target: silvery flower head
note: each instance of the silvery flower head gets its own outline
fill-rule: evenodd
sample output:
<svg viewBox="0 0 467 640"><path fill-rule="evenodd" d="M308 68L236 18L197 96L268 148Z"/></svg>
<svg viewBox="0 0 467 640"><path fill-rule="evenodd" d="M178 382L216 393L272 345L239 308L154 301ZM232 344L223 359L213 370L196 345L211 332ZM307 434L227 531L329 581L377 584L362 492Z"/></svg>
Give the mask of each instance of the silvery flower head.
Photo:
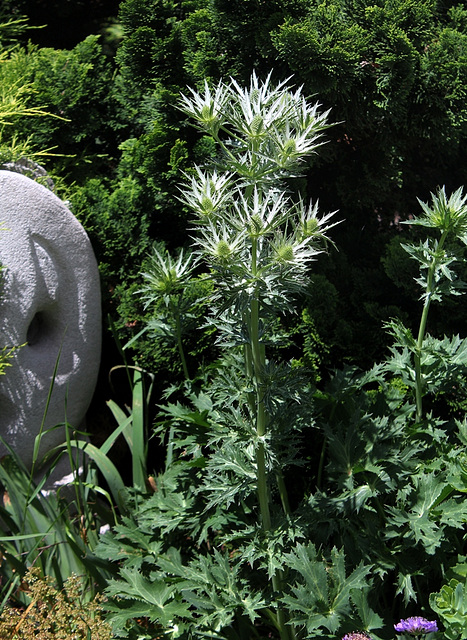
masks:
<svg viewBox="0 0 467 640"><path fill-rule="evenodd" d="M457 190L448 197L446 196L445 187L438 190L436 194L432 194L432 201L431 206L427 203L418 200L423 210L423 215L410 220L405 221L406 224L417 225L438 229L442 232L448 231L457 237L465 244L467 244L467 195L464 195L462 187Z"/></svg>
<svg viewBox="0 0 467 640"><path fill-rule="evenodd" d="M233 181L232 174L228 172L219 174L215 171L210 172L201 170L198 166L195 165L196 175L189 176L185 174L186 180L185 186L180 189L181 193L179 199L191 208L199 217L201 223L210 218L221 215L227 204L233 197Z"/></svg>
<svg viewBox="0 0 467 640"><path fill-rule="evenodd" d="M425 618L418 616L405 619L394 625L395 631L398 633L403 633L416 636L438 631L437 622L435 621L430 621Z"/></svg>
<svg viewBox="0 0 467 640"><path fill-rule="evenodd" d="M204 93L189 88L191 96L181 94L179 102L179 107L181 111L194 118L199 128L204 131L216 135L223 123L224 117L224 112L227 104L231 98L231 92L221 81L211 92L211 90L206 80L204 86Z"/></svg>
<svg viewBox="0 0 467 640"><path fill-rule="evenodd" d="M168 296L181 290L191 277L197 263L197 257L192 253L185 254L183 250L181 250L177 259L172 258L166 250L160 246L154 245L152 253L149 257L149 267L147 271L142 273L145 283L137 293L142 293L146 306L150 305L158 297L163 297Z"/></svg>

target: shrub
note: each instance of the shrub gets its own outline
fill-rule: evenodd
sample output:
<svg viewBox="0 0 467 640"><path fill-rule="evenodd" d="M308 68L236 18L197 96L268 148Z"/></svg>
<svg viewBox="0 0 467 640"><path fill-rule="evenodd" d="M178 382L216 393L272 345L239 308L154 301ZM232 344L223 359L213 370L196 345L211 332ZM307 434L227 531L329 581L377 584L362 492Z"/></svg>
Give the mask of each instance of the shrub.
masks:
<svg viewBox="0 0 467 640"><path fill-rule="evenodd" d="M85 640L112 640L111 626L102 619L102 599L98 595L90 601L83 601L81 581L77 576L70 576L61 590L57 588L49 577L41 577L39 569L31 568L24 577L21 588L28 601L27 606L21 608L8 606L4 607L0 615L0 637L12 640L33 640L39 637L43 640Z"/></svg>

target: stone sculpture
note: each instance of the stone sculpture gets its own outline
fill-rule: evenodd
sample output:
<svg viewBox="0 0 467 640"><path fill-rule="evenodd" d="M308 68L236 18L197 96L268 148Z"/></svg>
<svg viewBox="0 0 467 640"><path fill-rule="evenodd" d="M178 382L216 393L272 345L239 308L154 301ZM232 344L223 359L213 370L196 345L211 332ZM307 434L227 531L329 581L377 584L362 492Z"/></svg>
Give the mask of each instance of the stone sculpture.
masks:
<svg viewBox="0 0 467 640"><path fill-rule="evenodd" d="M12 364L0 378L0 437L16 450L26 465L31 466L35 438L42 426L46 430L57 425L63 425L47 433L41 443L41 455L65 441L64 420L77 429L82 426L94 389L99 367L101 344L101 311L99 277L95 257L89 240L82 226L61 200L45 187L18 173L0 170L0 223L4 230L0 231L0 263L5 267L0 296L0 346L24 345L15 350ZM0 441L0 458L9 451ZM50 402L46 412L47 397L52 387Z"/></svg>

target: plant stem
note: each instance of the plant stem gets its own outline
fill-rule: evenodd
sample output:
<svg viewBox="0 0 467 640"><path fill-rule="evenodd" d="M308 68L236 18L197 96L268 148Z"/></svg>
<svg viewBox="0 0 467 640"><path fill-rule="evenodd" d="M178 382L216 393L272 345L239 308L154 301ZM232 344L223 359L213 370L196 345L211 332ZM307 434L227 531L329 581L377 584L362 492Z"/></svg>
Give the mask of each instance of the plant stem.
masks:
<svg viewBox="0 0 467 640"><path fill-rule="evenodd" d="M259 304L258 295L251 300L250 312L248 317L249 325L250 348L245 350L245 354L251 353L251 359L246 359L246 368L247 372L252 369L255 387L256 413L256 426L257 442L256 453L257 475L257 491L263 531L267 537L272 531L267 476L265 444L264 438L267 431L267 423L268 419L264 402L262 383L263 370L265 365L265 351L259 337ZM289 640L295 637L294 629L287 625L287 619L286 612L278 605L277 610L277 626L282 640ZM288 500L282 473L276 475L284 511L289 512ZM279 596L282 592L283 576L279 569L272 577L272 586L275 593ZM258 243L257 238L252 238L252 272L253 278L257 273L257 257Z"/></svg>
<svg viewBox="0 0 467 640"><path fill-rule="evenodd" d="M268 532L271 528L271 523L267 482L267 477L265 456L264 437L266 435L267 419L263 398L262 381L263 370L265 362L264 350L259 339L259 301L256 295L251 302L249 318L249 331L255 388L256 400L256 432L258 440L256 453L257 471L257 484L258 498L264 532ZM252 272L253 278L257 273L257 238L252 239Z"/></svg>
<svg viewBox="0 0 467 640"><path fill-rule="evenodd" d="M438 257L441 252L448 233L448 229L446 229L441 236L437 249L428 270L424 305L421 318L414 357L415 365L415 375L416 411L416 421L419 422L423 419L423 405L422 401L423 395L423 381L421 367L421 363L424 339L426 331L427 320L433 293L435 289L434 277L436 269L438 265Z"/></svg>

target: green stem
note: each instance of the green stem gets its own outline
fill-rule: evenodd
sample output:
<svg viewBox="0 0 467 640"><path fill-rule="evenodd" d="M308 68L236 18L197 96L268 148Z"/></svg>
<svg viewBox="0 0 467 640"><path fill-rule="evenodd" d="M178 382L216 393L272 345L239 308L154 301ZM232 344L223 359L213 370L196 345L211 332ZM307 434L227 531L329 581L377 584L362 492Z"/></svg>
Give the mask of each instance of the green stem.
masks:
<svg viewBox="0 0 467 640"><path fill-rule="evenodd" d="M221 148L224 153L228 156L233 163L236 163L237 160L235 156L219 137L217 133L211 132L211 134L214 139ZM235 135L227 129L221 126L221 130L228 134L228 137L234 140L243 141L240 137Z"/></svg>
<svg viewBox="0 0 467 640"><path fill-rule="evenodd" d="M259 299L255 296L251 303L250 312L248 317L250 344L245 350L245 355L252 356L246 358L246 371L252 371L255 385L256 423L257 444L256 453L257 475L257 491L263 531L266 536L270 534L272 527L267 477L266 455L264 438L266 434L268 419L264 403L262 384L262 377L265 364L265 350L259 339ZM292 640L295 636L293 628L287 625L287 613L279 606L277 612L277 626L282 640ZM283 579L282 572L278 570L272 578L272 586L275 593L279 596L282 592ZM278 484L284 510L289 511L287 495L283 479L281 475ZM252 275L257 276L257 238L252 238Z"/></svg>
<svg viewBox="0 0 467 640"><path fill-rule="evenodd" d="M416 404L416 421L419 422L423 419L423 378L421 368L421 363L424 339L426 330L428 315L433 293L435 288L434 276L438 262L436 253L428 270L425 300L420 323L414 357L415 367L415 382ZM441 236L436 252L438 254L441 252L449 230L446 229Z"/></svg>
<svg viewBox="0 0 467 640"><path fill-rule="evenodd" d="M257 489L263 530L267 535L271 530L271 519L269 505L269 498L267 484L267 476L264 443L260 440L257 446L256 456L257 470Z"/></svg>
<svg viewBox="0 0 467 640"><path fill-rule="evenodd" d="M251 345L249 344L245 344L244 349L244 356L246 376L248 381L252 381L254 376L253 369L253 365ZM256 406L255 393L251 390L248 394L248 404L252 418L256 415ZM245 319L246 326L249 326L249 320Z"/></svg>
<svg viewBox="0 0 467 640"><path fill-rule="evenodd" d="M266 533L271 529L271 523L268 492L267 487L267 476L265 456L264 437L266 435L267 423L267 417L264 404L262 386L262 374L265 362L264 350L259 339L259 302L256 296L251 303L249 318L249 331L256 399L256 433L258 438L258 442L256 455L257 467L257 486L259 503L263 528ZM252 274L254 277L257 273L257 239L254 238L252 244Z"/></svg>

